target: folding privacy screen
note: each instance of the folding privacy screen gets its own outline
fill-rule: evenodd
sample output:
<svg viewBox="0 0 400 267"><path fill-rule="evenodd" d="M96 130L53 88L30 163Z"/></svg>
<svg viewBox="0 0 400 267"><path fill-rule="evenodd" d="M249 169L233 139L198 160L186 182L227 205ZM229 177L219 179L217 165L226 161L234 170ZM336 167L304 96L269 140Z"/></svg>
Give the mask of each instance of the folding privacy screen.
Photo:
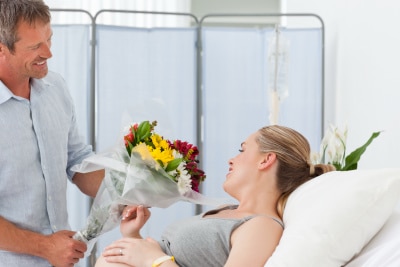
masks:
<svg viewBox="0 0 400 267"><path fill-rule="evenodd" d="M269 25L245 26L206 24L210 18L227 15L213 15L204 17L200 20L189 14L174 14L178 16L188 16L191 26L178 28L138 28L123 26L109 26L96 23L96 17L109 11L101 11L94 18L87 14L92 22L88 24L53 24L53 57L50 62L50 69L62 74L67 82L76 105L77 114L82 132L100 153L116 143L124 126L130 122L145 120L158 120L157 131L169 138L185 140L200 146L201 165L208 175L202 187L202 193L211 196L228 198L221 188L228 169L228 160L236 155L241 143L247 136L263 126L270 124L271 101L271 90L280 85L281 101L279 108L278 124L289 126L303 133L309 140L313 150L318 150L323 128L323 94L324 30L322 20L314 14L288 14L228 15L233 16L308 16L316 19L318 27L308 28L294 28L276 27ZM180 218L192 215L202 210L188 203L178 203L165 210L152 209L152 218L142 233L158 239L165 226ZM69 188L69 210L72 229L77 230L85 224L89 204L82 208L82 202L88 202L75 189ZM103 247L119 236L118 229L99 239L98 246ZM51 12L85 12L77 10L54 10ZM276 42L278 37L287 43Z"/></svg>

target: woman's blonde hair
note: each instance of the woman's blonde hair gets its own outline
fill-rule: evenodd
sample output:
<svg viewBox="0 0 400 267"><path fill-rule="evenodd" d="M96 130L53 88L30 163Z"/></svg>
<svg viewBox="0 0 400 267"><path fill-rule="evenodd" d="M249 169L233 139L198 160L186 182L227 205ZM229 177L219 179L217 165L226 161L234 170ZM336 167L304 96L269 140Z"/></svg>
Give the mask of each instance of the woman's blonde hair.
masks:
<svg viewBox="0 0 400 267"><path fill-rule="evenodd" d="M306 138L298 132L293 129L287 127L276 125L263 127L259 130L259 134L256 140L259 146L260 151L264 153L269 152L275 153L278 161L277 178L277 186L281 193L277 206L278 214L282 217L285 204L289 196L294 190L307 181L324 173L335 170L334 165L322 164L313 165L310 161L310 145Z"/></svg>

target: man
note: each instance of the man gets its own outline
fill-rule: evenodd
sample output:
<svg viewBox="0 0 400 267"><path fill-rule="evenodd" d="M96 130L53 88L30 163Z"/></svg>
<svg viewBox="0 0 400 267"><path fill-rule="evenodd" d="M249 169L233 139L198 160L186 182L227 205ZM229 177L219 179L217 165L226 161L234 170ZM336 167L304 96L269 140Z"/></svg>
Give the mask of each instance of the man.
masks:
<svg viewBox="0 0 400 267"><path fill-rule="evenodd" d="M67 178L77 185L82 192L94 198L104 175L103 171L84 174L71 172L70 168L92 154L91 146L85 145L78 131L73 103L63 79L57 74L48 71L47 61L52 55L50 50L52 33L49 8L42 0L0 0L0 266L15 267L72 266L82 258L87 248L86 244L72 238L75 232L64 229L69 229L66 204L66 192Z"/></svg>

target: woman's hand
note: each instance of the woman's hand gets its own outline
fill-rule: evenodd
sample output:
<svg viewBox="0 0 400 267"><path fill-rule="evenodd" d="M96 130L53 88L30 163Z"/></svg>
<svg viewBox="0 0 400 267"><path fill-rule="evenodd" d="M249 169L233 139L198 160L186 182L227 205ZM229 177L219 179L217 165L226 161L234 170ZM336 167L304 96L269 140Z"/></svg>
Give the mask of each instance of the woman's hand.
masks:
<svg viewBox="0 0 400 267"><path fill-rule="evenodd" d="M130 266L141 267L145 267L152 266L154 260L166 255L161 249L158 243L154 240L150 238L144 239L127 238L123 238L112 243L111 245L107 246L102 254L104 260L109 263L120 263L125 264Z"/></svg>
<svg viewBox="0 0 400 267"><path fill-rule="evenodd" d="M120 230L123 237L142 238L140 235L140 230L150 217L151 213L148 208L143 207L145 206L139 205L141 206L128 206L124 209L120 226Z"/></svg>

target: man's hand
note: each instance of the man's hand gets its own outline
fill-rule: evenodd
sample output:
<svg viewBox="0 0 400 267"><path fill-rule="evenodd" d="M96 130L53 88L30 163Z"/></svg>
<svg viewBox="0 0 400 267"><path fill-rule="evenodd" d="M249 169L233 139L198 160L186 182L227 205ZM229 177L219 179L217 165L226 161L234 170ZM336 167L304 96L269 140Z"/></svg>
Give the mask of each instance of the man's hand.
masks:
<svg viewBox="0 0 400 267"><path fill-rule="evenodd" d="M43 251L43 258L47 259L53 266L58 267L68 267L72 266L77 263L80 259L84 257L84 253L85 253L87 249L87 245L83 242L76 240L72 238L75 232L71 231L63 230L47 236L47 244L43 245L46 247L46 251Z"/></svg>

